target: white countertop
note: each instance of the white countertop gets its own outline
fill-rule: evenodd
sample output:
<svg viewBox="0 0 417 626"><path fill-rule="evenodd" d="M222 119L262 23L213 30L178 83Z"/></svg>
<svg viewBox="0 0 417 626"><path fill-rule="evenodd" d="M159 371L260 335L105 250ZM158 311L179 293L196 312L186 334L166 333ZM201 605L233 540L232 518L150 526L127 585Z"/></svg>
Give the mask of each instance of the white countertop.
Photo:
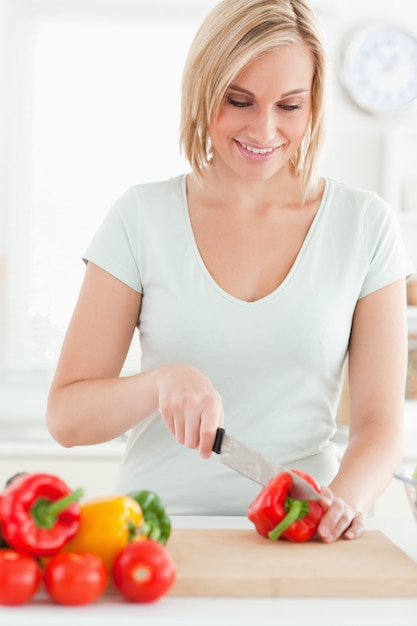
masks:
<svg viewBox="0 0 417 626"><path fill-rule="evenodd" d="M417 588L415 598L390 598L388 588L386 598L287 598L194 598L165 596L156 602L148 605L130 604L118 597L105 597L93 604L83 607L61 607L41 598L22 607L0 607L0 623L4 626L74 626L134 626L252 626L256 625L283 626L417 626ZM414 519L407 520L368 518L367 528L371 530L381 530L417 563L417 525ZM247 518L226 517L172 517L173 527L212 528L247 528L252 527Z"/></svg>

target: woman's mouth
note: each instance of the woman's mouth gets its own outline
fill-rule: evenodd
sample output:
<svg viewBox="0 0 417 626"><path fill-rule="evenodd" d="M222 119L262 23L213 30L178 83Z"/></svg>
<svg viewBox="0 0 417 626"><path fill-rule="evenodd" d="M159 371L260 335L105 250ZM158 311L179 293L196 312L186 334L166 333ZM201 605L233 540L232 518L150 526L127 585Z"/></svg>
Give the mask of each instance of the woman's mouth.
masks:
<svg viewBox="0 0 417 626"><path fill-rule="evenodd" d="M234 141L241 154L247 159L253 162L262 162L267 160L282 146L276 147L269 147L261 148L249 145L239 141L236 138Z"/></svg>
<svg viewBox="0 0 417 626"><path fill-rule="evenodd" d="M252 152L255 154L265 154L269 153L273 151L273 148L257 148L241 143L241 144L244 148L250 152Z"/></svg>

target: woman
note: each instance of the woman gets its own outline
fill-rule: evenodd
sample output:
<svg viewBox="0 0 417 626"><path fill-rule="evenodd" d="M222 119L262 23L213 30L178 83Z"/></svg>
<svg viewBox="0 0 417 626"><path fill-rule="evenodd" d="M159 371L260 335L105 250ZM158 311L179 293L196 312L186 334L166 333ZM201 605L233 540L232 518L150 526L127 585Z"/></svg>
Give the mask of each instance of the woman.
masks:
<svg viewBox="0 0 417 626"><path fill-rule="evenodd" d="M191 172L172 179L133 187L115 204L84 256L87 263L84 283L65 339L49 397L47 421L51 434L64 446L100 443L131 430L116 488L122 492L145 487L159 493L171 514L243 514L260 487L221 465L211 452L217 426L225 426L228 433L282 463L308 471L320 481L327 510L317 531L323 541L361 536L365 512L387 485L401 458L402 418L406 365L406 316L405 277L413 271L406 256L393 212L377 195L320 177L317 172L324 131L325 55L316 19L304 0L223 0L204 21L191 47L184 72L182 96L181 145L191 165ZM347 355L349 359L350 422L349 444L340 465L332 441ZM142 353L140 374L119 377L136 326L139 330Z"/></svg>

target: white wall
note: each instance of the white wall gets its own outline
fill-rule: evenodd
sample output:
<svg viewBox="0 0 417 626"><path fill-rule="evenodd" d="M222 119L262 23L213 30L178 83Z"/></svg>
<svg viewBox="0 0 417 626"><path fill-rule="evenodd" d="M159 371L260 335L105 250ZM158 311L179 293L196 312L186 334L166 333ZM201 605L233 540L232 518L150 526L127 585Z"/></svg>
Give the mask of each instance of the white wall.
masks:
<svg viewBox="0 0 417 626"><path fill-rule="evenodd" d="M352 0L341 2L317 2L318 5L327 6L319 12L328 44L332 65L332 121L329 134L328 148L324 162L325 171L350 183L373 189L378 192L383 193L385 187L384 176L384 145L387 138L396 131L417 132L417 112L384 117L373 116L362 111L352 103L343 86L340 77L341 64L345 48L351 37L360 29L374 23L385 22L413 29L417 34L417 3L413 0L382 1L374 0Z"/></svg>

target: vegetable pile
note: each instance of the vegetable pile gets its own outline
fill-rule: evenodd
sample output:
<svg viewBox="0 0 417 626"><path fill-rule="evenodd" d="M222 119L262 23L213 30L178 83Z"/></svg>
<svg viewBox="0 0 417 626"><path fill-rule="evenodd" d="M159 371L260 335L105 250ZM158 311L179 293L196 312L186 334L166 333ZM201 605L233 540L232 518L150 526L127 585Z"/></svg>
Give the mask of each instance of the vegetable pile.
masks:
<svg viewBox="0 0 417 626"><path fill-rule="evenodd" d="M81 605L93 602L103 594L111 581L118 592L129 602L154 602L169 591L176 579L176 565L166 546L171 532L171 521L158 495L146 489L127 495L119 495L78 502L84 494L83 488L72 491L66 483L55 475L44 473L22 474L11 477L0 496L0 604L12 606L28 603L42 587L53 602L64 605Z"/></svg>

